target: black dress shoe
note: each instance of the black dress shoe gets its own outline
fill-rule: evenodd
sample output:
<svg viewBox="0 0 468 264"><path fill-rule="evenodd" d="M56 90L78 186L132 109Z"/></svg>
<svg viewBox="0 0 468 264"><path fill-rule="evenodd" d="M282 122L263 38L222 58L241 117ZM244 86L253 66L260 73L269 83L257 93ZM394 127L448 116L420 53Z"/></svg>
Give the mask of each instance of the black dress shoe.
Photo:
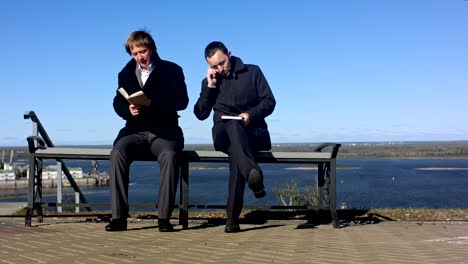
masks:
<svg viewBox="0 0 468 264"><path fill-rule="evenodd" d="M127 223L126 219L122 219L118 218L119 219L112 219L110 223L107 226L106 224L105 230L108 231L112 232L119 231L126 231L127 229Z"/></svg>
<svg viewBox="0 0 468 264"><path fill-rule="evenodd" d="M172 225L168 219L158 219L158 226L159 232L173 232L174 230L173 226Z"/></svg>
<svg viewBox="0 0 468 264"><path fill-rule="evenodd" d="M240 227L238 221L234 219L230 218L228 218L228 219L225 226L225 233L233 233L240 232Z"/></svg>
<svg viewBox="0 0 468 264"><path fill-rule="evenodd" d="M263 177L262 173L258 169L254 168L250 170L248 177L248 184L249 188L253 191L256 198L261 198L265 196L266 194L263 183Z"/></svg>

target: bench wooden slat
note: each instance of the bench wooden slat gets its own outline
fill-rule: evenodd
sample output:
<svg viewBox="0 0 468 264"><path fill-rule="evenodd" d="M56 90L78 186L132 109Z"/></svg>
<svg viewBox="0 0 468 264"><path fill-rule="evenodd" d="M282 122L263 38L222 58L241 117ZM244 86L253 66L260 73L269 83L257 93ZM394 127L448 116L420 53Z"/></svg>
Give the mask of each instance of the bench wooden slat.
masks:
<svg viewBox="0 0 468 264"><path fill-rule="evenodd" d="M40 158L59 159L74 159L97 160L108 160L110 156L111 148L79 148L57 147L51 147L53 148L39 149L35 152L36 157ZM296 163L304 163L328 161L332 157L332 153L328 152L271 152L263 151L257 153L256 157L259 161L264 163L273 162ZM228 155L224 153L216 151L190 151L186 150L182 152L182 157L191 162L228 162Z"/></svg>
<svg viewBox="0 0 468 264"><path fill-rule="evenodd" d="M107 149L99 148L79 148L57 147L51 147L53 148L41 149L36 150L35 155L40 158L61 159L92 159L105 160L109 159L110 155L111 149L105 148Z"/></svg>

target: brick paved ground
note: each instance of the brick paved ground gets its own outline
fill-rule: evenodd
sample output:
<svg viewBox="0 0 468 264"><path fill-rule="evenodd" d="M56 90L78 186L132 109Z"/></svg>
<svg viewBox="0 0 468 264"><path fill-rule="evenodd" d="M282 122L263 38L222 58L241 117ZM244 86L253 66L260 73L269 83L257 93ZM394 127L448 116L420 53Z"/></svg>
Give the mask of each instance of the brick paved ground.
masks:
<svg viewBox="0 0 468 264"><path fill-rule="evenodd" d="M33 222L34 227L24 227L24 219L3 217L0 220L0 263L169 263L451 263L468 263L468 222L425 223L405 222L382 222L374 224L352 225L339 229L334 229L329 225L322 225L311 228L296 228L305 222L301 220L269 220L261 225L247 224L240 225L244 232L232 234L225 234L223 225L212 225L202 221L191 221L189 230L181 230L179 225L175 226L178 232L170 233L158 233L156 220L146 220L130 219L129 231L113 233L103 231L106 223L74 218L45 218L43 223Z"/></svg>

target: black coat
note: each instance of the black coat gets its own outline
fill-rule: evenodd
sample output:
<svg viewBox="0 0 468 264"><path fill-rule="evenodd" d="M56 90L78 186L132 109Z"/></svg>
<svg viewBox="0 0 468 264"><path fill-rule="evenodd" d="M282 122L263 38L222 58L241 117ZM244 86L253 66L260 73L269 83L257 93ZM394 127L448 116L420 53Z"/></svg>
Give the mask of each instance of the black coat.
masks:
<svg viewBox="0 0 468 264"><path fill-rule="evenodd" d="M276 102L268 83L258 65L244 64L241 59L231 55L231 74L222 78L217 78L216 88L208 88L206 77L202 82L202 86L200 96L194 107L194 113L198 119L203 120L209 117L212 110L214 111L213 121L215 126L218 122L222 122L221 115L238 115L244 112L249 114L250 118L250 123L246 128L259 138L265 138L268 143L270 138L265 118L271 114L275 108Z"/></svg>
<svg viewBox="0 0 468 264"><path fill-rule="evenodd" d="M146 131L151 132L157 136L169 140L183 140L183 134L178 124L178 120L179 116L177 112L186 108L189 102L185 80L182 68L176 64L168 61L162 60L157 56L153 61L154 68L143 87L141 88L135 72L137 65L134 59L130 60L118 75L118 85L126 90L129 95L142 89L151 101L151 105L143 111L137 116L132 116L129 109L129 104L125 98L117 91L114 98L113 105L115 112L126 121L125 127L121 129L114 143L119 139L124 136L139 132Z"/></svg>

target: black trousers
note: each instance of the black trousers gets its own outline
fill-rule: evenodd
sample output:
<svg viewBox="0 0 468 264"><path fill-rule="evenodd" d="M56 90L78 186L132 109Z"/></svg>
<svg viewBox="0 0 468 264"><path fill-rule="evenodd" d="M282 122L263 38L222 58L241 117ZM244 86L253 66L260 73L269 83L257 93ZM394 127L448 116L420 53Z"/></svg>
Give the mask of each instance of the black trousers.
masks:
<svg viewBox="0 0 468 264"><path fill-rule="evenodd" d="M226 153L229 157L229 166L230 170L228 190L227 207L227 215L229 218L238 219L241 213L243 207L244 193L248 175L251 169L255 168L262 172L255 160L255 153L259 150L267 150L271 148L269 136L267 140L262 135L243 126L241 121L236 120L227 120L215 124L212 130L213 134L214 146L216 150Z"/></svg>
<svg viewBox="0 0 468 264"><path fill-rule="evenodd" d="M129 211L128 194L128 190L130 166L133 161L145 157L151 156L160 163L160 187L158 197L158 218L163 219L169 219L174 208L179 172L177 157L178 154L183 147L183 141L171 141L160 138L149 132L142 132L122 137L115 143L110 156L110 191L111 195L112 219L127 218Z"/></svg>

